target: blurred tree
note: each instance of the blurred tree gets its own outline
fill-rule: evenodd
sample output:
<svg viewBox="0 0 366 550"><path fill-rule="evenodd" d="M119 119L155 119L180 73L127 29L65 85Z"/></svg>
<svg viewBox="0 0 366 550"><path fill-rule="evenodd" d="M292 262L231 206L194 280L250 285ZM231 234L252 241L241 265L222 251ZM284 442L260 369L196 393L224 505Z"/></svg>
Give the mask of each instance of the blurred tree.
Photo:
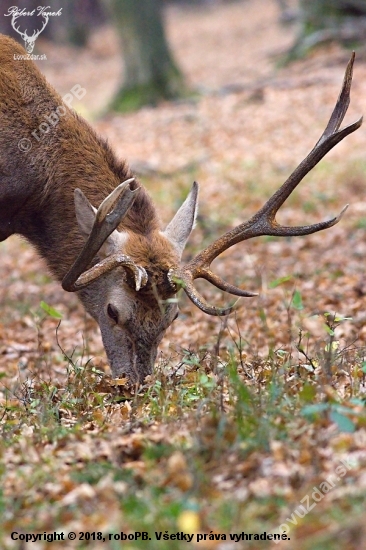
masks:
<svg viewBox="0 0 366 550"><path fill-rule="evenodd" d="M106 18L103 7L100 0L69 0L65 2L58 0L48 0L47 5L50 5L50 11L56 11L62 7L62 17L51 17L48 29L47 38L59 43L70 43L76 46L82 47L87 45L88 38L93 29L106 22Z"/></svg>
<svg viewBox="0 0 366 550"><path fill-rule="evenodd" d="M364 42L366 35L366 0L299 0L300 12L300 30L298 38L288 54L289 60L303 56L313 47L319 44L330 41L337 41L347 45L352 45L356 43Z"/></svg>
<svg viewBox="0 0 366 550"><path fill-rule="evenodd" d="M50 18L41 36L57 43L71 43L78 46L85 46L90 33L95 27L109 19L116 27L121 42L125 68L124 81L112 104L113 109L119 111L133 110L145 104L155 104L162 99L172 99L183 96L186 91L182 74L174 61L165 36L162 9L163 0L69 0L65 2L61 0L48 0L49 11L56 12L61 9L62 16ZM37 14L38 0L28 0L26 10L35 12L34 16L20 16L16 24L23 33L26 29L30 35L40 27L40 18ZM12 17L0 17L0 32L11 35L23 44L23 38L12 27ZM0 15L7 13L15 0L0 0Z"/></svg>
<svg viewBox="0 0 366 550"><path fill-rule="evenodd" d="M119 111L126 111L135 109L145 104L155 104L162 99L172 99L182 96L185 90L183 77L172 57L165 35L163 21L161 0L109 0L108 4L121 41L125 66L124 81L112 104L112 109Z"/></svg>
<svg viewBox="0 0 366 550"><path fill-rule="evenodd" d="M280 12L280 22L286 25L286 24L291 23L297 18L297 12L291 5L288 0L277 0L277 2Z"/></svg>

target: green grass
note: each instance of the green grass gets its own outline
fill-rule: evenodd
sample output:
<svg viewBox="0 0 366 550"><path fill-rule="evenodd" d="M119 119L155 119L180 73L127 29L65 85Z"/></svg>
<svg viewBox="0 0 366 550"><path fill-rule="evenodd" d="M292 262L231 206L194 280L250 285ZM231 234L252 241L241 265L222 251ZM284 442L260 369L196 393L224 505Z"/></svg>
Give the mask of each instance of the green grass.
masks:
<svg viewBox="0 0 366 550"><path fill-rule="evenodd" d="M279 548L338 550L362 548L366 539L362 474L365 465L359 457L366 426L364 387L366 376L365 348L339 336L344 324L353 322L331 311L322 311L300 290L304 275L283 273L268 280L268 289L279 296L274 309L261 302L249 311L256 317L257 333L243 335L230 324L213 334L212 325L206 327L205 337L196 348L180 351L176 359L164 358L147 384L133 395L116 392L104 379L104 374L83 358L84 350L48 355L41 350L34 366L43 365L39 375L35 367L15 380L2 376L0 411L0 547L6 550L21 547L9 539L11 532L102 532L108 539L101 545L96 541L77 541L68 547L114 550L122 547L154 550L187 548L186 541L156 539L155 533L223 534L272 532L294 514L302 499L332 473L346 453L354 466L311 511L290 528L291 541L280 543ZM198 224L204 244L223 232L240 213L242 202L233 200L225 219L202 208ZM40 334L44 320L56 315L54 310L36 306L31 296L24 307L16 302L3 304L5 312L20 316L33 312L32 318ZM303 208L317 218L318 204L332 199L314 190ZM271 326L273 312L288 319L285 344ZM151 542L113 540L120 533L148 532ZM263 204L277 183L268 181L266 185L255 188L255 200ZM312 277L328 277L330 293L337 271L324 273L324 265L313 265ZM315 310L320 323L317 335L311 334L305 325ZM238 548L269 548L269 542L248 541L235 543ZM256 338L264 337L268 343L268 354L257 355ZM324 172L315 177L314 189L332 169L324 165ZM180 184L178 203L185 199L188 188ZM199 542L198 548L211 548L208 540ZM289 204L303 207L295 195ZM245 213L253 208L246 204Z"/></svg>
<svg viewBox="0 0 366 550"><path fill-rule="evenodd" d="M20 529L24 532L77 531L102 532L107 539L102 547L109 549L120 548L121 541L113 540L122 533L147 532L152 541L137 540L124 542L126 548L185 548L187 543L176 540L156 540L156 533L188 532L191 519L199 524L199 532L228 534L271 532L295 510L301 498L320 482L321 473L313 462L308 465L313 477L305 476L297 480L296 499L288 498L280 478L273 480L274 490L248 489L247 479L254 484L268 476L261 470L274 459L273 441L283 448L285 453L304 452L298 438L333 424L339 433L353 432L366 424L365 408L359 390L364 364L356 354L353 370L353 396L344 400L338 395L325 395L327 351L311 360L319 365L318 375L303 369L302 375L286 351L278 350L261 363L255 384L245 376L234 352L225 364L217 364L212 373L207 371L207 357L188 353L181 358L187 369L185 376L157 371L150 386L129 399L130 411L128 420L116 426L110 413L126 406L126 398L99 392L101 374L89 364L83 365L68 359L66 363L66 382L63 387L36 379L15 389L16 400L1 406L2 428L1 455L14 458L10 464L1 463L2 490L0 494L0 508L3 512L2 548L8 548L9 532ZM348 526L362 514L363 496L346 494L333 502L323 498L318 510L299 520L291 530L292 537L300 532L301 548L343 548L336 535L324 533L326 526L335 522L343 528L346 538ZM343 319L328 318L328 337L330 343ZM312 535L301 535L315 519L324 525ZM16 476L19 491L7 491L11 474ZM97 542L78 541L75 548L97 547ZM352 482L351 472L340 484L341 488ZM258 548L258 542L246 541L246 548ZM315 450L318 444L309 435L309 446ZM338 349L331 362L340 362ZM96 518L94 528L88 521L88 517ZM97 527L103 516L104 527ZM74 490L75 498L68 497Z"/></svg>

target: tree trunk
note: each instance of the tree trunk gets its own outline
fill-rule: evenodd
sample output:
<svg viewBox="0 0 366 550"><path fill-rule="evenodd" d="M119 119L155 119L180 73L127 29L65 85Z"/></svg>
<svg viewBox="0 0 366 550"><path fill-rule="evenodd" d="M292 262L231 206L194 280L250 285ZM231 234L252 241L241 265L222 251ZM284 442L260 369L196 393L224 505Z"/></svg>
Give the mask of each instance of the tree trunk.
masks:
<svg viewBox="0 0 366 550"><path fill-rule="evenodd" d="M183 95L184 91L183 78L172 57L165 36L162 15L161 0L111 0L110 5L115 23L121 40L125 65L124 80L123 84L112 104L112 109L119 111L133 110L145 104L155 104L162 99L172 99Z"/></svg>

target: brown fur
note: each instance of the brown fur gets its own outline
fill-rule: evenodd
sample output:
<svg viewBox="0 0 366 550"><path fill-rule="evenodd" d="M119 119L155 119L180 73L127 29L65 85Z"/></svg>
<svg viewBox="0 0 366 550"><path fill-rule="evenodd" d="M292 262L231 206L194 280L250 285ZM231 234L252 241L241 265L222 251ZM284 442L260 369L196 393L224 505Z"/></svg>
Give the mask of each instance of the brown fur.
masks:
<svg viewBox="0 0 366 550"><path fill-rule="evenodd" d="M133 259L135 263L145 268L149 276L149 283L146 288L139 293L143 295L150 292L151 288L154 293L156 289L161 299L166 299L172 296L172 289L171 284L167 276L169 269L179 263L179 258L168 242L166 237L158 231L155 231L146 236L135 234L130 234L125 246L124 252Z"/></svg>
<svg viewBox="0 0 366 550"><path fill-rule="evenodd" d="M110 148L81 117L68 108L55 126L49 123L50 115L63 106L62 99L47 82L32 61L15 59L14 54L25 56L25 52L13 39L0 35L0 241L15 233L21 234L34 244L58 279L62 280L81 250L94 219L85 232L83 213L77 204L79 225L75 214L74 189L80 188L92 206L96 207L123 181L132 176L127 164L117 160ZM77 293L87 310L98 322L113 375L117 377L126 376L132 381L139 381L152 371L157 352L157 347L165 331L177 315L178 307L173 298L175 291L168 278L168 270L179 263L181 253L194 221L197 191L185 211L184 202L172 222L171 232L161 233L159 220L152 202L145 189L141 187L132 206L117 228L123 233L113 232L108 239L111 250L127 255L146 271L148 282L136 292L136 282L129 271L120 267L105 273ZM32 135L47 119L51 129L38 140ZM31 150L23 152L18 148L23 138L32 144ZM107 246L99 250L99 255L110 254ZM84 200L89 216L92 211L88 202ZM139 187L139 183L135 180L130 187Z"/></svg>
<svg viewBox="0 0 366 550"><path fill-rule="evenodd" d="M48 116L63 104L60 96L48 83L32 61L14 59L14 54L25 55L24 49L10 37L0 36L0 210L6 214L0 218L0 241L14 233L20 233L30 240L46 259L50 268L59 280L63 277L84 244L76 222L73 203L73 190L78 186L94 206L98 207L101 202L118 184L131 176L131 171L125 162L118 161L107 143L97 135L88 123L67 107L67 114L38 141L31 135ZM159 229L160 223L152 202L145 189L141 188L133 206L118 229L130 232L154 242L149 236ZM28 138L33 146L30 152L21 152L17 146L21 138ZM141 186L136 180L131 187Z"/></svg>
<svg viewBox="0 0 366 550"><path fill-rule="evenodd" d="M169 270L173 265L177 265L179 261L178 255L172 251L168 245L166 237L156 230L146 236L130 233L125 249L125 253L133 259L135 263L143 267L147 268L151 265L155 266L159 270Z"/></svg>

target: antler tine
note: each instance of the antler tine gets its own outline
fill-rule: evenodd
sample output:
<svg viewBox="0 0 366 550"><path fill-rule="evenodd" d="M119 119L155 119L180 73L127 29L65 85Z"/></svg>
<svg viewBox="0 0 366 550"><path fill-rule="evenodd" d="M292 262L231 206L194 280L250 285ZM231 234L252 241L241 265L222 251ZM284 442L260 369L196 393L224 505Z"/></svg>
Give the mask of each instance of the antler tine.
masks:
<svg viewBox="0 0 366 550"><path fill-rule="evenodd" d="M227 310L232 310L234 306L225 309L213 308L205 303L192 284L194 279L204 278L220 289L239 296L250 296L254 295L227 283L212 273L210 266L213 260L223 252L239 242L261 235L284 236L294 236L310 234L330 227L339 222L348 205L341 212L338 216L326 221L311 225L294 227L280 226L275 219L276 213L289 196L306 175L334 146L362 125L362 117L354 123L340 130L339 128L347 111L350 101L350 93L355 55L354 51L346 69L341 91L329 121L322 135L312 150L284 183L258 212L248 221L227 232L215 241L196 256L185 266L172 270L170 275L172 282L183 287L188 296L200 309L212 315L225 315Z"/></svg>
<svg viewBox="0 0 366 550"><path fill-rule="evenodd" d="M93 273L95 278L100 276L103 272L99 270L95 270L86 277L84 276L80 281L76 281L79 277L86 269L105 241L116 228L132 205L139 189L132 191L129 186L135 178L131 178L122 183L105 198L97 210L94 223L89 236L81 252L68 272L65 276L62 282L62 287L66 290L72 292L78 290L91 282ZM75 189L75 193L80 193L79 189Z"/></svg>
<svg viewBox="0 0 366 550"><path fill-rule="evenodd" d="M350 92L352 83L353 69L355 57L355 53L353 50L350 60L347 65L341 90L335 107L333 111L327 126L323 133L321 137L318 141L316 145L319 145L324 139L338 130L344 118L350 104Z"/></svg>
<svg viewBox="0 0 366 550"><path fill-rule="evenodd" d="M20 30L19 27L15 26L15 22L18 17L14 14L12 18L12 24L15 31L16 29L16 33L17 31L24 40L27 35L25 30L25 33Z"/></svg>
<svg viewBox="0 0 366 550"><path fill-rule="evenodd" d="M267 213L272 222L278 210L296 187L302 180L336 144L343 140L348 135L352 133L361 126L364 117L362 117L352 124L338 131L346 113L350 103L350 91L351 89L355 52L353 52L346 69L342 86L338 99L325 130L314 147L304 160L299 165L281 187L267 202L264 206L253 219ZM328 224L320 227L318 223L307 227L314 227L314 231L305 232L299 234L308 234L329 227Z"/></svg>
<svg viewBox="0 0 366 550"><path fill-rule="evenodd" d="M117 267L124 267L130 271L134 279L135 285L135 290L138 291L145 286L148 280L148 276L144 268L134 263L134 261L127 255L117 253L109 256L86 271L81 274L73 284L71 291L77 291L84 288L101 276Z"/></svg>

